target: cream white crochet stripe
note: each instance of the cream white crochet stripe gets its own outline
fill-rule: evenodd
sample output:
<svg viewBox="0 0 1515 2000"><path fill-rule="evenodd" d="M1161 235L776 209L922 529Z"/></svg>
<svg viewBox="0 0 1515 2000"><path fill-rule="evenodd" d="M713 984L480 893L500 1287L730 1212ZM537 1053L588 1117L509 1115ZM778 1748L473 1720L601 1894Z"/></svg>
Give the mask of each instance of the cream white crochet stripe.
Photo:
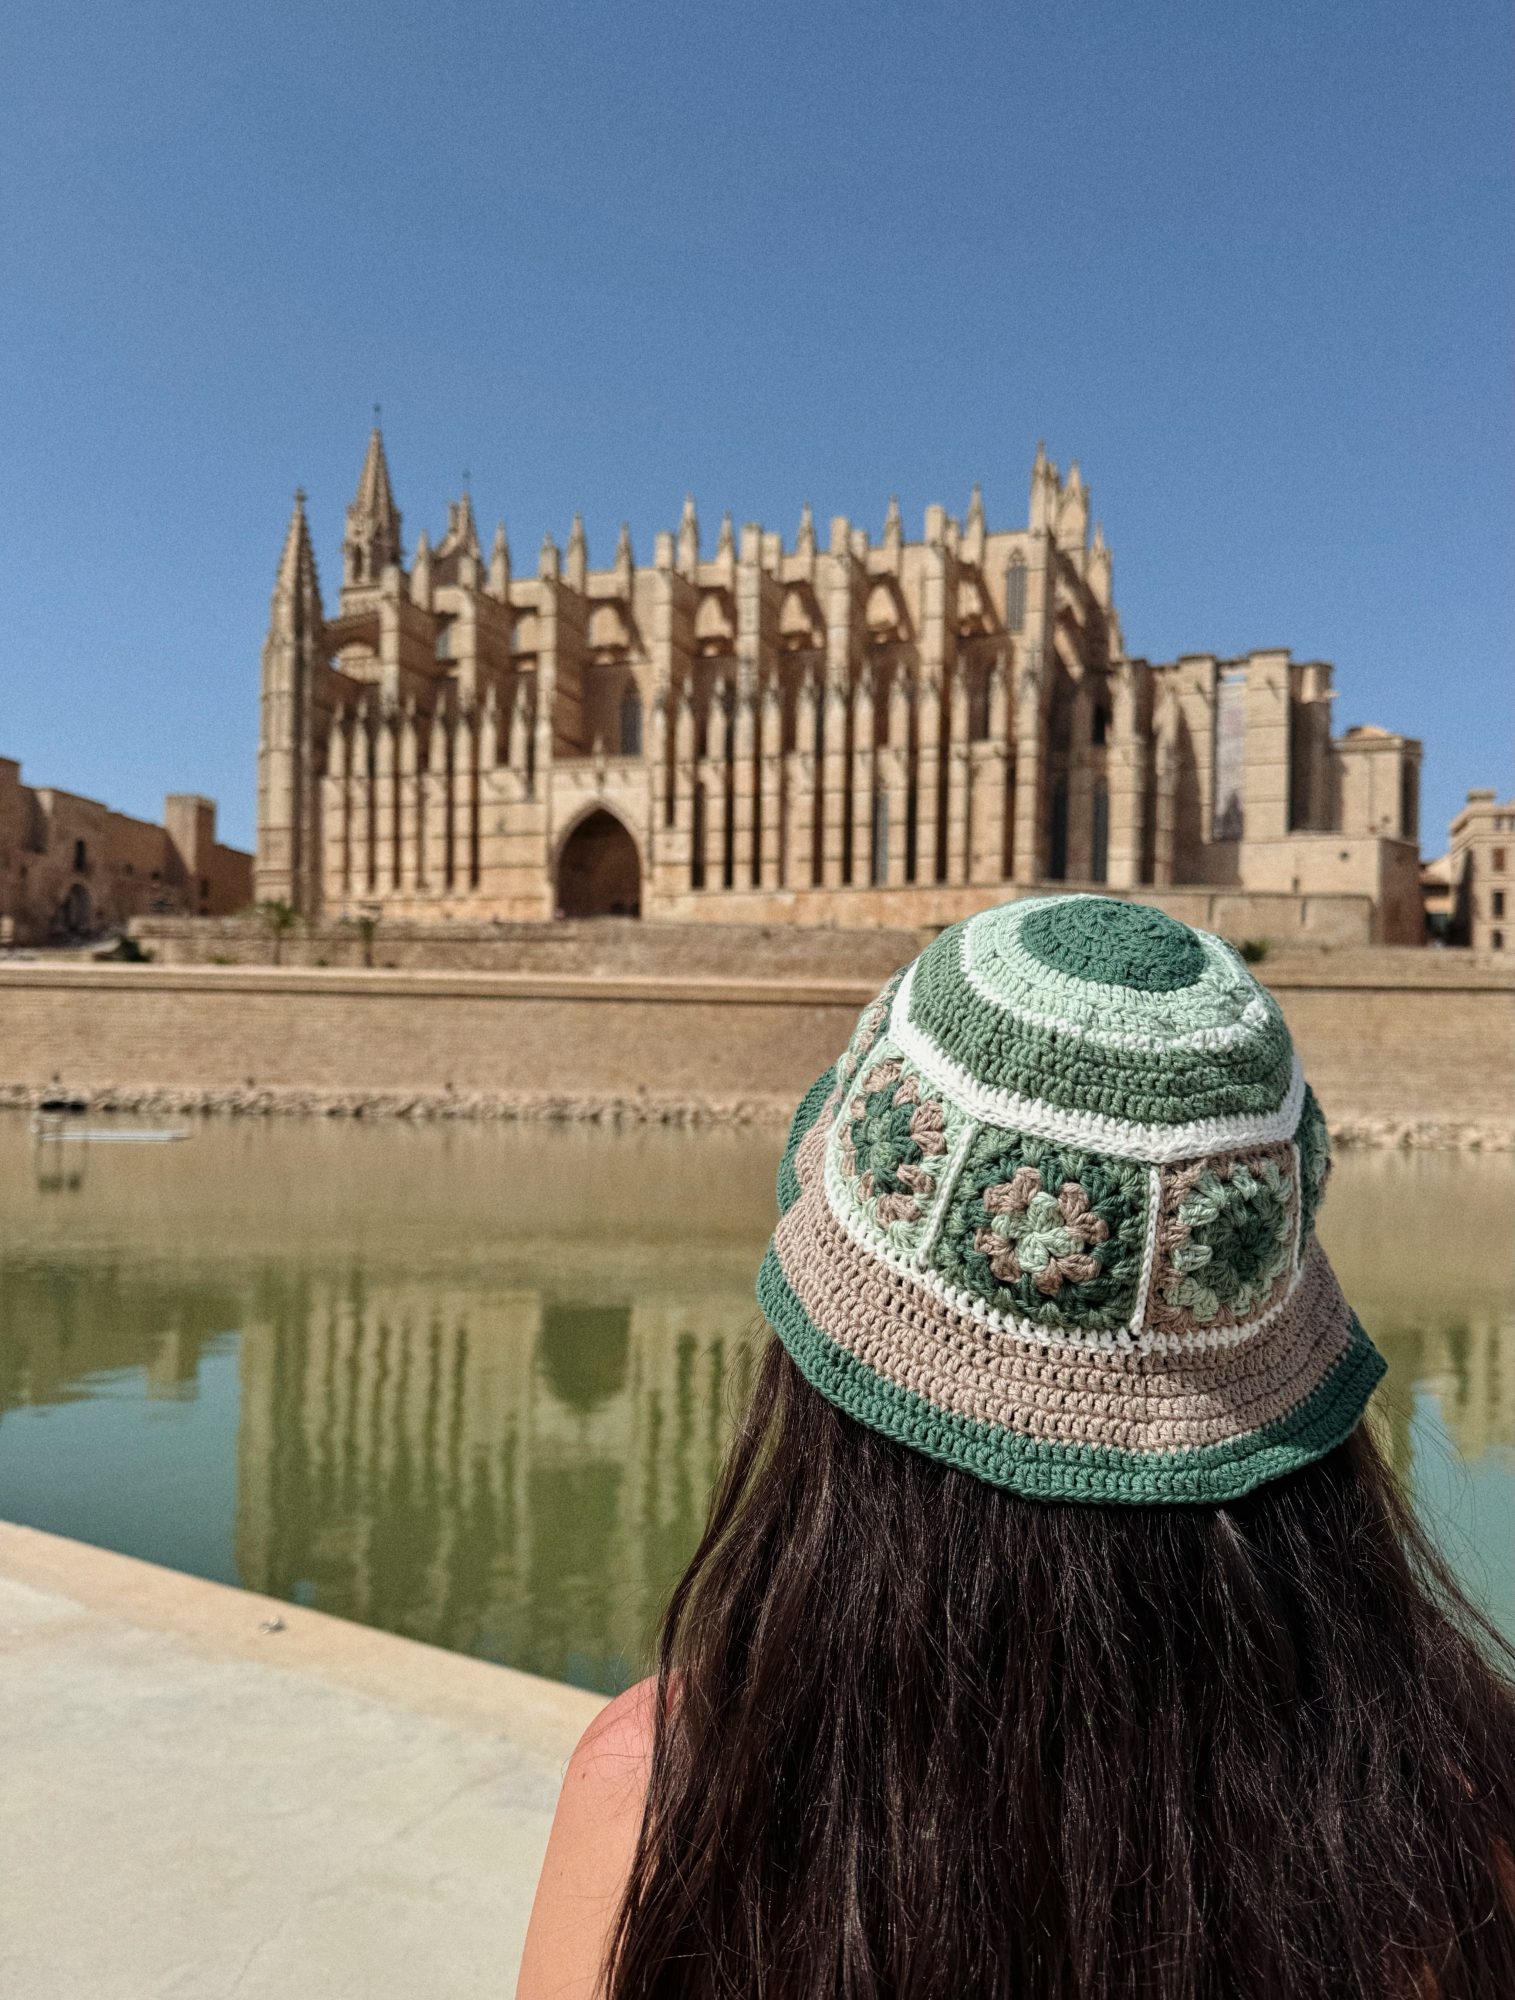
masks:
<svg viewBox="0 0 1515 2000"><path fill-rule="evenodd" d="M965 1121L943 1173L934 1208L915 1253L921 1260L928 1256L942 1228L969 1150L980 1128L972 1119Z"/></svg>
<svg viewBox="0 0 1515 2000"><path fill-rule="evenodd" d="M1156 1261L1157 1243L1161 1209L1162 1179L1160 1167L1152 1166L1148 1170L1148 1208L1142 1262L1135 1306L1130 1323L1133 1334L1139 1334L1145 1320ZM1298 1269L1297 1254L1293 1261L1293 1268Z"/></svg>
<svg viewBox="0 0 1515 2000"><path fill-rule="evenodd" d="M1212 1050L1226 1048L1255 1037L1267 1024L1273 1012L1265 995L1255 995L1235 1022L1191 1030L1168 1038L1140 1032L1089 1028L1057 1016L1040 1013L1014 1002L991 984L974 959L973 945L974 932L972 923L965 927L960 960L965 978L972 989L998 1012L1033 1027L1111 1049L1159 1053L1187 1050ZM1132 996L1124 989L1117 989L1129 1003Z"/></svg>
<svg viewBox="0 0 1515 2000"><path fill-rule="evenodd" d="M1265 1331L1288 1307L1301 1281L1302 1267L1296 1263L1284 1294L1260 1317L1243 1325L1206 1329L1180 1335L1158 1329L1140 1330L1133 1322L1114 1329L1092 1332L1048 1327L995 1309L973 1293L955 1286L917 1261L919 1250L907 1256L865 1229L845 1195L836 1149L824 1124L818 1121L801 1143L795 1162L805 1196L814 1194L814 1171L819 1165L824 1204L848 1238L869 1256L991 1334L1007 1335L1045 1347L1072 1351L1105 1350L1184 1353L1196 1350L1239 1346ZM1144 1309L1155 1251L1155 1211L1149 1190L1149 1219L1139 1309Z"/></svg>
<svg viewBox="0 0 1515 2000"><path fill-rule="evenodd" d="M1274 1112L1209 1118L1178 1125L1141 1124L1087 1111L1065 1110L977 1080L908 1018L915 969L913 965L898 989L892 1011L889 1035L911 1062L969 1116L997 1126L1099 1152L1150 1163L1168 1163L1220 1151L1292 1138L1303 1105L1304 1079L1297 1055L1293 1059L1290 1085L1280 1106Z"/></svg>

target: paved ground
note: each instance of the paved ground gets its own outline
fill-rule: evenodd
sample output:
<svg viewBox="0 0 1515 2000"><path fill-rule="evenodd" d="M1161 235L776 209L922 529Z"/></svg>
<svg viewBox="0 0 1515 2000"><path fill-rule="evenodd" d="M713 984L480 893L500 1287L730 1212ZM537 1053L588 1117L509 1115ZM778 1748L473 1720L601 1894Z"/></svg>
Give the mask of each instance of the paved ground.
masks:
<svg viewBox="0 0 1515 2000"><path fill-rule="evenodd" d="M0 1987L7 2000L471 2000L509 1996L563 1762L599 1702L582 1693L26 1529L0 1524Z"/></svg>

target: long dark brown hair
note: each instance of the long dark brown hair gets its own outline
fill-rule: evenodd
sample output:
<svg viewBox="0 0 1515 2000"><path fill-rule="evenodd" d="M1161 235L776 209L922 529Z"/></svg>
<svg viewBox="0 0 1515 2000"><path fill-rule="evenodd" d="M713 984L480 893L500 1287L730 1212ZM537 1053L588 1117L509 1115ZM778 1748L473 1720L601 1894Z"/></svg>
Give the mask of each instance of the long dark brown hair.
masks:
<svg viewBox="0 0 1515 2000"><path fill-rule="evenodd" d="M1237 2000L1513 2000L1515 1982L1515 1657L1466 1600L1411 1515L1365 1427L1319 1462L1225 1506L1129 1508L1039 1504L996 1489L864 1429L809 1389L775 1339L732 1445L701 1544L672 1599L661 1634L655 1745L643 1828L609 1955L612 2000L684 1995L704 2000L997 2000Z"/></svg>

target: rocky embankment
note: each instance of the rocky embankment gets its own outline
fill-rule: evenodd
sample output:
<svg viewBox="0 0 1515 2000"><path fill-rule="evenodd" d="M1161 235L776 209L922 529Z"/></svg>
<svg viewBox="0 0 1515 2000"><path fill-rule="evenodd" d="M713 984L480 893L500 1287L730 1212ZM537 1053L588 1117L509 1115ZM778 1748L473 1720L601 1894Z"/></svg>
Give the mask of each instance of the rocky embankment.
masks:
<svg viewBox="0 0 1515 2000"><path fill-rule="evenodd" d="M659 1125L675 1127L785 1125L794 1108L788 1098L756 1096L728 1099L692 1095L670 1096L640 1091L618 1094L398 1091L251 1086L207 1088L105 1086L87 1092L90 1115L125 1114L148 1117L291 1115L312 1118L374 1120L590 1123L611 1126ZM1332 1139L1341 1148L1492 1152L1515 1151L1515 1122L1369 1118L1346 1115L1330 1121ZM18 1086L0 1086L0 1108L33 1109L43 1092Z"/></svg>
<svg viewBox="0 0 1515 2000"><path fill-rule="evenodd" d="M253 1086L202 1088L105 1086L86 1092L89 1115L124 1114L147 1117L292 1115L311 1118L427 1121L456 1120L682 1126L784 1124L795 1108L786 1099L757 1097L734 1099L658 1095L642 1091L614 1094L400 1091ZM45 1093L23 1087L0 1086L0 1108L32 1109Z"/></svg>

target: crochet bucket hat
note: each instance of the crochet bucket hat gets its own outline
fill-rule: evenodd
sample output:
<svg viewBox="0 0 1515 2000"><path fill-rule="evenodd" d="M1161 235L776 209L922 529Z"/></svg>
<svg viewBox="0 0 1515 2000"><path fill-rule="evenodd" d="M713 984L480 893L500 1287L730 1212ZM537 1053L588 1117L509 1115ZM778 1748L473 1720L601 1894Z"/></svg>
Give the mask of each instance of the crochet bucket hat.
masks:
<svg viewBox="0 0 1515 2000"><path fill-rule="evenodd" d="M1312 1229L1329 1167L1326 1128L1276 1003L1226 942L1147 907L1091 895L1001 904L945 931L864 1010L846 1050L801 1101L779 1173L780 1220L758 1279L759 1303L805 1378L861 1423L997 1485L1044 1500L1154 1504L1225 1501L1328 1452L1356 1426L1385 1365L1345 1301Z"/></svg>

